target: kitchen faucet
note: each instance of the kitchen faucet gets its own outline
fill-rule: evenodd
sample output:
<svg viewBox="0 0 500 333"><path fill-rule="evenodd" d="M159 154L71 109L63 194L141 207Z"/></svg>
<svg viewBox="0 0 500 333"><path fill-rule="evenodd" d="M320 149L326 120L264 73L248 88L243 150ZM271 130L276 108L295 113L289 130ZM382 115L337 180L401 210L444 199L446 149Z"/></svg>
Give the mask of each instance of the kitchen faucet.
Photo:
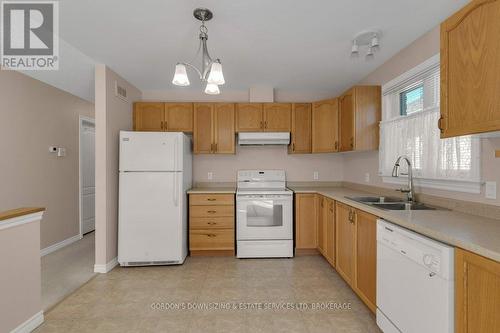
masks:
<svg viewBox="0 0 500 333"><path fill-rule="evenodd" d="M395 163L392 173L392 177L399 177L400 172L399 174L400 161L403 160L407 162L408 168L408 173L406 174L401 174L404 175L408 175L408 183L407 188L402 188L397 190L407 195L407 201L410 203L414 201L414 193L413 178L411 161L410 161L409 157L403 155L398 157Z"/></svg>

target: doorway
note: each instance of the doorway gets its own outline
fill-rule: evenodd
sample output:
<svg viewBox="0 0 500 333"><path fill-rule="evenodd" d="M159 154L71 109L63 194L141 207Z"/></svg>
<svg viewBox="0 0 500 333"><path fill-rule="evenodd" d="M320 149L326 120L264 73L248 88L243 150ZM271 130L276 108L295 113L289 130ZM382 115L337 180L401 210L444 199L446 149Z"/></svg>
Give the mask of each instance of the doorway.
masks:
<svg viewBox="0 0 500 333"><path fill-rule="evenodd" d="M79 174L80 180L80 237L95 230L95 122L93 118L80 117L79 138L79 156L80 170Z"/></svg>

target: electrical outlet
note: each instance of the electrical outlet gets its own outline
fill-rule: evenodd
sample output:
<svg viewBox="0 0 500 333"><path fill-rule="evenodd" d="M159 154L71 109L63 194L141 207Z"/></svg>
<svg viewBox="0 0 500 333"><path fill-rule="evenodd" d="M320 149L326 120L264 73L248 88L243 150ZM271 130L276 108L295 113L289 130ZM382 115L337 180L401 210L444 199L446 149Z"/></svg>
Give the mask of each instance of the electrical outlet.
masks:
<svg viewBox="0 0 500 333"><path fill-rule="evenodd" d="M485 197L488 199L496 199L497 197L497 185L495 181L487 181L485 184Z"/></svg>
<svg viewBox="0 0 500 333"><path fill-rule="evenodd" d="M316 180L320 179L319 178L319 172L318 171L314 171L313 175L313 179Z"/></svg>
<svg viewBox="0 0 500 333"><path fill-rule="evenodd" d="M368 183L370 182L370 174L369 173L365 173L365 182Z"/></svg>
<svg viewBox="0 0 500 333"><path fill-rule="evenodd" d="M207 174L207 178L208 180L212 180L213 178L213 172L208 172Z"/></svg>

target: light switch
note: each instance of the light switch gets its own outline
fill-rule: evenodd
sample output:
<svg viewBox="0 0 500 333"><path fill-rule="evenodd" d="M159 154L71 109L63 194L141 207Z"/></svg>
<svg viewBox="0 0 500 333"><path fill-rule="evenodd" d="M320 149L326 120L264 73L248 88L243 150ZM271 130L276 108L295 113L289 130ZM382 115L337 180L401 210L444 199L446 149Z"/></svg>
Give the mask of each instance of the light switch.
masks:
<svg viewBox="0 0 500 333"><path fill-rule="evenodd" d="M494 181L487 181L485 185L485 197L489 199L496 199L497 197L497 189L496 182Z"/></svg>
<svg viewBox="0 0 500 333"><path fill-rule="evenodd" d="M212 180L213 178L213 172L208 172L207 175L208 180Z"/></svg>
<svg viewBox="0 0 500 333"><path fill-rule="evenodd" d="M369 173L365 173L365 182L368 183L370 182L370 174Z"/></svg>
<svg viewBox="0 0 500 333"><path fill-rule="evenodd" d="M319 172L318 171L314 171L313 175L313 179L316 180L320 179L319 178Z"/></svg>
<svg viewBox="0 0 500 333"><path fill-rule="evenodd" d="M66 156L66 148L62 147L58 147L57 150L57 157L62 157Z"/></svg>

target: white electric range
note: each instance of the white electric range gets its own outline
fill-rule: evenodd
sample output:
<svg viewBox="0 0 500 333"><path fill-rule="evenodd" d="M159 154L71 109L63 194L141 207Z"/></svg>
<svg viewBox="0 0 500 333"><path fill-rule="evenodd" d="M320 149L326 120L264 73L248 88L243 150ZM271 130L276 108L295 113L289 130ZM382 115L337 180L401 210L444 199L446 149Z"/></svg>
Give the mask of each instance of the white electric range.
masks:
<svg viewBox="0 0 500 333"><path fill-rule="evenodd" d="M285 170L240 170L238 174L238 181L236 197L237 213L236 221L237 227L236 233L237 243L237 258L289 257L293 257L293 192L286 188Z"/></svg>

